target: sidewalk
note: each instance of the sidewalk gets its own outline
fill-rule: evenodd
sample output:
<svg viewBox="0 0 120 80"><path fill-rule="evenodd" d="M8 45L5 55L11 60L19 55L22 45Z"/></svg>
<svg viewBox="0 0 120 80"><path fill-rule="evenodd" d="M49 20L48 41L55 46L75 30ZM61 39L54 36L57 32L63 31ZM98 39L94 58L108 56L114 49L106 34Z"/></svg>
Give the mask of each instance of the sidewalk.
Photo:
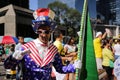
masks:
<svg viewBox="0 0 120 80"><path fill-rule="evenodd" d="M6 79L6 72L4 71L6 71L3 65L3 62L0 62L0 80L17 80L15 79Z"/></svg>
<svg viewBox="0 0 120 80"><path fill-rule="evenodd" d="M0 62L0 80L6 80L5 77L5 70L3 64L3 62Z"/></svg>

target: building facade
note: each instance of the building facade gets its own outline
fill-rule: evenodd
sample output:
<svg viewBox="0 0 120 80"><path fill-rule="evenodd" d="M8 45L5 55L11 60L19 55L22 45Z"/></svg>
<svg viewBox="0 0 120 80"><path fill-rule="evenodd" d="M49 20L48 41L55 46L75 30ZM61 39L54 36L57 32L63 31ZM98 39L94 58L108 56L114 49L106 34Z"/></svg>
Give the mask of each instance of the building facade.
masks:
<svg viewBox="0 0 120 80"><path fill-rule="evenodd" d="M0 0L0 8L4 7L10 4L24 8L30 9L29 8L29 0Z"/></svg>
<svg viewBox="0 0 120 80"><path fill-rule="evenodd" d="M104 21L106 21L103 23L109 24L120 25L120 14L119 16L120 12L120 0L97 0L97 12L99 15L104 17Z"/></svg>
<svg viewBox="0 0 120 80"><path fill-rule="evenodd" d="M36 35L33 30L32 27L33 14L32 16L33 11L31 10L29 10L29 0L0 0L0 36L9 35L18 37L17 36L31 37L35 38L36 36Z"/></svg>
<svg viewBox="0 0 120 80"><path fill-rule="evenodd" d="M22 35L20 36L31 37L35 37L34 34L35 34L32 29L32 24L31 26L33 17L32 13L34 12L28 9L16 6L13 6L12 4L7 6L6 6L2 8L0 8L0 36L9 35L15 36L19 36Z"/></svg>
<svg viewBox="0 0 120 80"><path fill-rule="evenodd" d="M116 0L116 5L115 12L116 10L116 15L115 18L116 16L116 21L115 21L119 26L120 24L120 0Z"/></svg>

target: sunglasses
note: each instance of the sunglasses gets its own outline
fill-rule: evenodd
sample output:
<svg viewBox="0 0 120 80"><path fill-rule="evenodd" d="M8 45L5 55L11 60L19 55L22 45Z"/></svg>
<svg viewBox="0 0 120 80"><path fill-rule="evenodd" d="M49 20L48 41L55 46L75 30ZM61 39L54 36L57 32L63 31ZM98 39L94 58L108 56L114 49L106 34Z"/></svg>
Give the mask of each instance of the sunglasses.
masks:
<svg viewBox="0 0 120 80"><path fill-rule="evenodd" d="M48 34L52 31L48 30L38 30L37 33L39 34L43 33L44 34Z"/></svg>

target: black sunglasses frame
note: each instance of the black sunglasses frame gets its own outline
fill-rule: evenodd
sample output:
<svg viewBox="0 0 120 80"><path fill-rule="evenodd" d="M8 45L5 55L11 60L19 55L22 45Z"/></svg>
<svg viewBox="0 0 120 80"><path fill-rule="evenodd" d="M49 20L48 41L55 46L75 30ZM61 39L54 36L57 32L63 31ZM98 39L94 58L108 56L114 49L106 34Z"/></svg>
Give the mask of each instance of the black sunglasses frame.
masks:
<svg viewBox="0 0 120 80"><path fill-rule="evenodd" d="M37 34L50 34L51 32L51 30L37 30Z"/></svg>

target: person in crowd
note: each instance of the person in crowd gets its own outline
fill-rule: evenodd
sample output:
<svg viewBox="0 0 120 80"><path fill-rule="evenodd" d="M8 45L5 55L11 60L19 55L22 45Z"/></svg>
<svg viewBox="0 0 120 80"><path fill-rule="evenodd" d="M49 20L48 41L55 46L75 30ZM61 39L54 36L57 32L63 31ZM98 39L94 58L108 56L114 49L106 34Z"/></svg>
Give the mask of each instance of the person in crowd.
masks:
<svg viewBox="0 0 120 80"><path fill-rule="evenodd" d="M108 80L112 80L113 78L113 73L112 75L113 69L113 64L111 68L110 63L110 61L114 62L114 57L113 53L110 49L109 46L110 48L109 40L105 39L104 40L102 45L103 51L102 49L103 60L102 65L105 70L106 70L107 74L108 78L107 76Z"/></svg>
<svg viewBox="0 0 120 80"><path fill-rule="evenodd" d="M74 58L72 59L76 59L77 53L76 49L77 51L77 46L75 44L75 38L73 37L68 37L67 43L64 45L64 48L65 56L72 57Z"/></svg>
<svg viewBox="0 0 120 80"><path fill-rule="evenodd" d="M15 44L11 44L10 46L9 55L13 54L15 50Z"/></svg>
<svg viewBox="0 0 120 80"><path fill-rule="evenodd" d="M4 44L5 56L4 54L5 59L9 56L10 46L9 44Z"/></svg>
<svg viewBox="0 0 120 80"><path fill-rule="evenodd" d="M103 69L102 66L102 51L101 44L101 40L106 37L107 33L105 32L103 35L102 32L97 32L95 37L96 37L93 41L95 54L97 67L98 72L99 72Z"/></svg>
<svg viewBox="0 0 120 80"><path fill-rule="evenodd" d="M63 39L63 35L61 31L59 30L55 30L54 32L54 36L55 40L53 44L57 47L59 53L60 53L62 60L63 64L65 65L67 65L63 62L67 60L70 61L72 60L72 57L65 57L66 53L65 55L64 47L62 43Z"/></svg>
<svg viewBox="0 0 120 80"><path fill-rule="evenodd" d="M120 58L120 40L118 39L117 38L116 43L113 47L114 54L115 58L115 61L119 56Z"/></svg>
<svg viewBox="0 0 120 80"><path fill-rule="evenodd" d="M113 41L113 37L108 37L107 39L109 40L110 48L111 51L114 52L113 47L114 46Z"/></svg>
<svg viewBox="0 0 120 80"><path fill-rule="evenodd" d="M24 70L23 65L23 61L22 61L17 65L16 76L16 80L20 80L21 79L23 75L22 74L23 72L21 71L24 71L23 68ZM19 42L15 47L15 52L17 50L21 50L22 45L25 44L24 39L24 37L22 36L18 36L18 40Z"/></svg>
<svg viewBox="0 0 120 80"><path fill-rule="evenodd" d="M66 59L67 61L71 61L72 59L72 57L65 57L64 47L62 43L63 39L63 35L61 31L58 29L57 28L54 32L54 36L55 40L53 44L57 47L59 53L62 60L62 64L65 65L66 65L65 63ZM55 73L56 77L57 80L65 80L63 79L67 80L65 78L66 74L61 74L55 71L53 67L53 72ZM61 78L60 79L60 77L61 77Z"/></svg>
<svg viewBox="0 0 120 80"><path fill-rule="evenodd" d="M59 53L57 48L52 43L48 43L51 41L49 41L51 32L53 31L56 25L55 26L54 18L55 14L54 13L51 9L45 8L40 8L34 11L33 15L35 19L34 21L33 19L33 30L38 34L38 38L34 40L23 45L22 46L21 50L17 50L10 56L5 60L4 65L5 68L11 68L16 67L23 59L24 65L25 72L24 70L23 73L23 80L51 80L52 65L53 66L54 66L57 72L62 73L70 73L75 72L76 67L77 68L80 69L82 64L80 60L75 61L75 63L74 64L70 64L65 66L62 64L62 61Z"/></svg>
<svg viewBox="0 0 120 80"><path fill-rule="evenodd" d="M120 80L120 57L119 57L115 60L114 65L113 73L114 75L114 80Z"/></svg>
<svg viewBox="0 0 120 80"><path fill-rule="evenodd" d="M75 41L74 37L70 36L72 37L68 37L67 42L64 46L64 48L65 56L70 57L72 57L72 59L73 60L69 61L66 60L67 63L73 63L75 59L76 61L77 57L77 53L76 50L77 46L75 45ZM68 73L66 77L67 79L68 80L75 80L75 74L73 73Z"/></svg>
<svg viewBox="0 0 120 80"><path fill-rule="evenodd" d="M19 43L15 46L15 50L19 50L24 43L25 45L24 38L23 36L18 36Z"/></svg>
<svg viewBox="0 0 120 80"><path fill-rule="evenodd" d="M0 45L0 62L4 61L3 60L2 56L5 54L5 51L3 46L1 42ZM0 77L2 74L3 73L0 73Z"/></svg>
<svg viewBox="0 0 120 80"><path fill-rule="evenodd" d="M10 69L6 69L6 78L9 79L15 79L16 75L16 67ZM15 44L9 44L10 48L9 49L9 54L7 55L8 57L14 53L15 49Z"/></svg>
<svg viewBox="0 0 120 80"><path fill-rule="evenodd" d="M3 46L1 42L0 44L0 63L2 61L2 57L5 53L4 47Z"/></svg>

